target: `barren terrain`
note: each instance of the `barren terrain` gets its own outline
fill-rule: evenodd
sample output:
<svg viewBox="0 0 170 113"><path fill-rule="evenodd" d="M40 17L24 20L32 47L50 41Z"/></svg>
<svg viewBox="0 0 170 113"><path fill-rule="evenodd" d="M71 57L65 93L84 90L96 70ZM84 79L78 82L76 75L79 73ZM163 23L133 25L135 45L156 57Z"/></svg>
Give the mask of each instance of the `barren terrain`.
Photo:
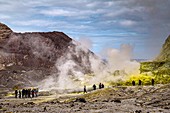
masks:
<svg viewBox="0 0 170 113"><path fill-rule="evenodd" d="M73 93L61 94L49 92L40 92L39 97L31 99L31 98L22 99L18 99L14 98L14 95L5 94L7 95L5 96L1 96L0 103L0 112L9 113L25 113L32 112L37 113L41 112L52 113L64 113L68 112L73 113L77 112L80 113L169 113L170 105L170 84L166 85L146 86L118 86L112 87L110 86L106 88L93 91L88 91L88 93L84 94L82 92L78 93ZM47 109L44 111L45 107Z"/></svg>

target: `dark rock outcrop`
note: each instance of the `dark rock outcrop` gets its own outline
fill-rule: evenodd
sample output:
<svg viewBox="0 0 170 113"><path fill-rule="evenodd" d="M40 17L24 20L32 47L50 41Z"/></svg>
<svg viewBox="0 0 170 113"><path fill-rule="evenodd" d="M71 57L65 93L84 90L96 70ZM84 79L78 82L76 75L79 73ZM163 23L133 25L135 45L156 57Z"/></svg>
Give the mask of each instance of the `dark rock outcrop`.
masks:
<svg viewBox="0 0 170 113"><path fill-rule="evenodd" d="M63 53L64 53L67 51L69 44L72 40L72 39L68 37L68 36L61 32L56 32L40 33L37 32L33 33L11 33L11 35L6 39L2 41L1 41L0 45L1 51L5 52L7 55L7 57L1 57L1 61L0 63L5 63L5 64L13 62L14 63L17 65L29 66L34 67L49 67L50 65L54 65L55 62L57 58L61 57Z"/></svg>
<svg viewBox="0 0 170 113"><path fill-rule="evenodd" d="M17 33L13 32L10 28L5 25L0 23L0 64L0 87L13 87L11 88L35 85L37 82L41 81L51 75L55 73L56 77L61 71L61 68L66 64L70 65L63 69L68 72L65 73L69 75L74 79L77 80L75 76L74 75L76 71L81 73L84 74L91 73L92 69L90 60L93 59L98 59L98 58L94 53L87 49L82 48L81 46L82 45L77 42L73 40L65 34L61 32L44 32L22 33ZM70 64L71 61L71 66Z"/></svg>

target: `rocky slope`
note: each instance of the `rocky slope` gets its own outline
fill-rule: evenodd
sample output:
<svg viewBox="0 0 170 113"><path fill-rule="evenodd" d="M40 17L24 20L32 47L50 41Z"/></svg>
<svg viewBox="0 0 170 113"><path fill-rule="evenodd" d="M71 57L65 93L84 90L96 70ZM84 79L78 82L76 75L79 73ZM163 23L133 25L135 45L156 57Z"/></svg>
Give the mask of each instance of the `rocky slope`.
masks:
<svg viewBox="0 0 170 113"><path fill-rule="evenodd" d="M62 74L63 77L74 78L78 80L79 76L75 74L79 73L79 75L87 74L93 72L92 67L90 59L99 60L97 56L93 53L87 49L82 47L79 43L73 40L65 34L61 32L44 32L22 33L17 33L13 32L9 27L1 23L0 24L0 79L0 87L8 87L8 88L28 86L35 86L39 82L47 78L52 75L54 75L55 79L59 79L57 77ZM62 72L66 72L64 76Z"/></svg>
<svg viewBox="0 0 170 113"><path fill-rule="evenodd" d="M162 49L159 55L156 59L158 61L170 61L170 34L163 45Z"/></svg>
<svg viewBox="0 0 170 113"><path fill-rule="evenodd" d="M166 40L162 47L162 49L159 55L157 56L159 57L154 58L156 59L150 62L142 62L141 65L140 69L141 73L148 73L148 72L153 74L154 75L170 75L170 35Z"/></svg>

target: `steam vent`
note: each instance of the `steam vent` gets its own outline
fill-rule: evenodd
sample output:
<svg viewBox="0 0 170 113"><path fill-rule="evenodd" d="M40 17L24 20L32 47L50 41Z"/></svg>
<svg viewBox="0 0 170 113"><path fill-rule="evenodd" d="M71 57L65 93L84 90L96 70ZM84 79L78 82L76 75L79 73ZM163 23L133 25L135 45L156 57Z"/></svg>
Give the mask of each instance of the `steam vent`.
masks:
<svg viewBox="0 0 170 113"><path fill-rule="evenodd" d="M3 39L9 36L12 32L12 31L9 27L4 24L0 23L0 39Z"/></svg>

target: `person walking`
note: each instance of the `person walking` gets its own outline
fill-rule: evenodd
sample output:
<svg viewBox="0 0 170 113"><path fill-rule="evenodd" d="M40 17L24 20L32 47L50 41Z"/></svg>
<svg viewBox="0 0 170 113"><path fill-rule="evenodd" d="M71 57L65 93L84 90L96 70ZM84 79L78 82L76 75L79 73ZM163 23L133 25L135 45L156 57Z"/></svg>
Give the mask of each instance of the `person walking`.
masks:
<svg viewBox="0 0 170 113"><path fill-rule="evenodd" d="M84 93L87 93L86 86L85 84L84 87Z"/></svg>

